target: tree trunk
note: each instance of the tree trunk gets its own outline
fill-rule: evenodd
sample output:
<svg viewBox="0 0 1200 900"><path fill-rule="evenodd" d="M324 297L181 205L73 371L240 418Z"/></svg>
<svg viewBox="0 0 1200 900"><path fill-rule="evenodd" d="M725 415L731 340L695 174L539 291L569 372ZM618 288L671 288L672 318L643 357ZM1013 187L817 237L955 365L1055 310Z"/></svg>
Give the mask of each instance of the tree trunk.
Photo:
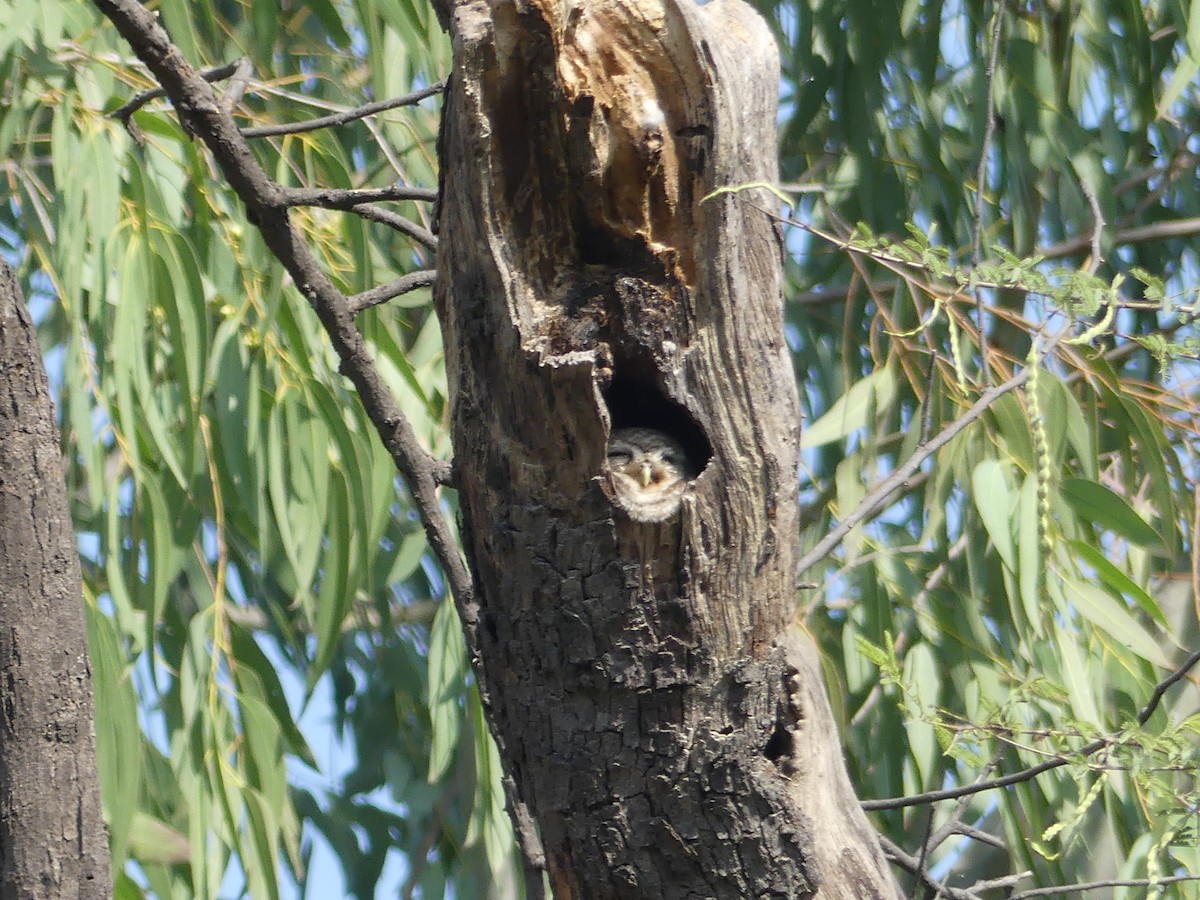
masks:
<svg viewBox="0 0 1200 900"><path fill-rule="evenodd" d="M776 180L777 51L766 25L740 0L607 0L584 3L470 0L443 4L456 52L441 137L443 183L437 291L451 382L454 446L466 551L474 572L477 605L463 610L501 751L541 834L554 895L563 898L897 897L896 889L846 777L836 732L808 641L793 625L797 528L798 402L782 321L780 242L771 194L758 188L701 202L714 189ZM696 473L678 513L658 522L636 522L605 469L607 435L616 427L654 428L682 444Z"/></svg>
<svg viewBox="0 0 1200 900"><path fill-rule="evenodd" d="M102 898L111 894L110 867L96 771L91 675L88 661L80 574L75 538L66 498L61 457L46 376L33 327L12 271L0 260L0 674L0 896L7 898Z"/></svg>

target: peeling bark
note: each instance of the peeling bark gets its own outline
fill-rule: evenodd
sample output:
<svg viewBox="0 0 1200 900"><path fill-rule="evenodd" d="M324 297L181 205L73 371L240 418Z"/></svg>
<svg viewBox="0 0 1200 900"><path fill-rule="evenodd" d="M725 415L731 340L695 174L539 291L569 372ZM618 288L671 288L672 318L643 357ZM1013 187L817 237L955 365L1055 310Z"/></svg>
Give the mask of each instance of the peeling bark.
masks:
<svg viewBox="0 0 1200 900"><path fill-rule="evenodd" d="M444 4L456 52L441 136L443 182L436 295L446 346L465 546L473 568L478 608L464 615L500 748L522 800L538 823L556 898L892 897L899 896L845 774L836 732L808 641L794 626L799 405L782 320L780 243L770 193L757 188L700 202L716 188L777 180L775 134L779 58L767 26L740 0L484 1ZM634 523L616 507L603 468L608 433L626 426L655 427L681 441L699 471L677 516L662 523Z"/></svg>
<svg viewBox="0 0 1200 900"><path fill-rule="evenodd" d="M88 660L79 565L63 480L62 463L47 381L33 327L11 270L0 260L0 896L7 898L109 897L112 886L96 769L91 676Z"/></svg>

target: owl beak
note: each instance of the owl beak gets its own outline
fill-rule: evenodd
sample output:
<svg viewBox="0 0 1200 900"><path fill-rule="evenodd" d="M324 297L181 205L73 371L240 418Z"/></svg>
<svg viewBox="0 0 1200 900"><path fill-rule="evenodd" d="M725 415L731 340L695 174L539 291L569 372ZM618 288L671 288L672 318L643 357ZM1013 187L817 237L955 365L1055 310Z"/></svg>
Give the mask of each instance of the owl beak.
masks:
<svg viewBox="0 0 1200 900"><path fill-rule="evenodd" d="M643 488L649 487L652 482L652 465L648 462L643 462L640 467L641 483Z"/></svg>

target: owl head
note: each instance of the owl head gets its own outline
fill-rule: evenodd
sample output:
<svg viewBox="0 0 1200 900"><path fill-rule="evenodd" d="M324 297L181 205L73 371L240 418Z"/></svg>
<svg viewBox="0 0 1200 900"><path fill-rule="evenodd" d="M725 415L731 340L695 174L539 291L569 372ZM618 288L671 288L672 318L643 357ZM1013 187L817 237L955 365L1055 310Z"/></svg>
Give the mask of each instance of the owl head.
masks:
<svg viewBox="0 0 1200 900"><path fill-rule="evenodd" d="M685 450L674 437L650 428L619 428L612 431L607 448L606 469L618 503L635 522L658 522L667 520L678 511L683 493L695 473Z"/></svg>

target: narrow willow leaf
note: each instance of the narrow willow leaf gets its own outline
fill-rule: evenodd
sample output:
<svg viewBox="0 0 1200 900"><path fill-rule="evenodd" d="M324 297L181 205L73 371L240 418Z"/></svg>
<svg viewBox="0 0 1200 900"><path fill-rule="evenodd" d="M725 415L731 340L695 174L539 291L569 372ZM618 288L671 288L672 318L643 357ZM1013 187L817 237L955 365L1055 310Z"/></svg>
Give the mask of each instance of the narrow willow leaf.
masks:
<svg viewBox="0 0 1200 900"><path fill-rule="evenodd" d="M451 766L463 726L462 695L465 672L465 648L460 623L452 601L448 596L442 603L434 619L429 642L429 674L428 697L432 739L427 780L432 785L443 779Z"/></svg>
<svg viewBox="0 0 1200 900"><path fill-rule="evenodd" d="M265 449L267 458L268 492L273 514L273 521L285 555L292 568L299 593L306 593L312 577L312 571L302 570L298 535L294 529L289 502L289 492L286 479L287 467L285 460L287 445L286 430L284 422L284 399L272 405L269 415ZM315 559L312 566L315 571Z"/></svg>
<svg viewBox="0 0 1200 900"><path fill-rule="evenodd" d="M1173 117L1172 107L1188 88L1194 87L1197 75L1200 74L1200 53L1193 48L1181 58L1169 82L1160 97L1156 110L1157 117L1161 119Z"/></svg>
<svg viewBox="0 0 1200 900"><path fill-rule="evenodd" d="M1068 541L1070 547L1090 566L1095 569L1100 579L1112 589L1132 600L1159 625L1165 629L1170 627L1165 615L1157 602L1143 589L1112 563L1097 549L1080 541Z"/></svg>
<svg viewBox="0 0 1200 900"><path fill-rule="evenodd" d="M1009 572L1016 574L1018 570L1017 560L1014 552L1011 525L1015 498L1008 482L1003 465L998 460L990 459L979 463L972 472L972 498L986 530L1002 561Z"/></svg>
<svg viewBox="0 0 1200 900"><path fill-rule="evenodd" d="M236 624L230 626L231 649L234 660L234 673L238 683L240 693L254 697L263 703L274 718L287 750L298 757L314 771L317 765L306 740L292 716L278 673L260 647L252 632Z"/></svg>
<svg viewBox="0 0 1200 900"><path fill-rule="evenodd" d="M1096 440L1085 418L1079 401L1063 381L1051 373L1045 373L1039 377L1054 405L1054 410L1063 410L1061 419L1052 413L1047 418L1047 432L1053 442L1060 432L1064 434L1087 478L1096 480ZM1055 459L1061 458L1061 453L1055 453Z"/></svg>
<svg viewBox="0 0 1200 900"><path fill-rule="evenodd" d="M130 856L140 863L152 863L175 864L187 862L192 854L188 838L159 819L142 811L133 814L129 835Z"/></svg>
<svg viewBox="0 0 1200 900"><path fill-rule="evenodd" d="M1162 549L1164 544L1158 533L1116 493L1098 483L1079 478L1066 478L1060 486L1061 494L1080 518L1147 548Z"/></svg>
<svg viewBox="0 0 1200 900"><path fill-rule="evenodd" d="M273 805L256 790L246 788L242 793L246 814L246 829L248 833L237 843L238 858L247 878L248 896L256 898L261 897L274 900L280 896L277 869L279 845L279 825Z"/></svg>
<svg viewBox="0 0 1200 900"><path fill-rule="evenodd" d="M133 821L137 809L141 777L141 731L138 721L136 700L120 638L112 620L97 609L94 603L84 605L94 694L98 699L95 708L98 774L106 820L108 824L111 857L119 866L125 861Z"/></svg>
<svg viewBox="0 0 1200 900"><path fill-rule="evenodd" d="M326 509L325 530L327 541L322 558L321 575L318 598L313 622L317 648L308 679L309 691L313 688L316 680L328 666L341 639L341 629L353 603L356 586L348 570L351 549L353 502L345 482L341 477L334 477Z"/></svg>
<svg viewBox="0 0 1200 900"><path fill-rule="evenodd" d="M149 593L148 601L144 606L148 610L151 627L162 620L169 585L177 571L174 558L175 544L186 544L189 535L172 535L173 517L157 477L149 476L141 482L140 487L144 501L140 506L144 520L149 525L146 544L146 562ZM147 643L152 646L152 638Z"/></svg>
<svg viewBox="0 0 1200 900"><path fill-rule="evenodd" d="M390 569L384 583L389 584L399 584L410 578L420 565L422 559L428 548L428 543L423 528L408 532L394 552Z"/></svg>
<svg viewBox="0 0 1200 900"><path fill-rule="evenodd" d="M366 478L369 474L369 459L365 459L371 448L361 448L363 434L352 434L343 413L344 406L338 403L332 392L326 385L316 383L311 386L311 395L338 456L338 464L334 467L335 475L345 479L349 489L349 508L355 511L349 523L357 536L348 543L347 551L353 554L353 561L349 564L355 572L365 573L371 549L377 547L379 535L364 531L373 521L368 511L372 509L372 496Z"/></svg>
<svg viewBox="0 0 1200 900"><path fill-rule="evenodd" d="M938 708L941 689L941 678L938 666L927 643L919 642L905 655L903 679L906 686L907 726L906 730L910 755L918 770L920 784L928 786L934 784L939 767L938 763L941 753L934 727L927 717Z"/></svg>
<svg viewBox="0 0 1200 900"><path fill-rule="evenodd" d="M1039 525L1038 488L1036 475L1030 474L1025 479L1017 504L1017 555L1019 562L1019 588L1024 614L1036 635L1041 636L1044 632L1044 616L1041 610L1043 598L1041 588L1045 574L1045 562Z"/></svg>
<svg viewBox="0 0 1200 900"><path fill-rule="evenodd" d="M154 232L154 248L161 270L160 278L173 289L158 295L169 326L167 336L171 346L170 361L175 373L175 386L192 419L200 396L206 355L209 351L208 318L201 274L193 249L179 236ZM184 433L184 443L191 436Z"/></svg>
<svg viewBox="0 0 1200 900"><path fill-rule="evenodd" d="M1171 669L1171 659L1165 651L1161 641L1144 628L1122 603L1113 598L1108 592L1096 586L1072 577L1064 577L1062 581L1066 597L1084 618L1103 631L1117 644L1127 648L1142 658L1163 669Z"/></svg>
<svg viewBox="0 0 1200 900"><path fill-rule="evenodd" d="M116 231L120 206L120 185L113 148L114 138L117 132L116 122L103 122L91 124L85 137L79 162L86 174L88 224L95 240L102 241ZM44 3L43 7L57 7L58 3ZM103 278L103 273L97 273L97 278Z"/></svg>
<svg viewBox="0 0 1200 900"><path fill-rule="evenodd" d="M1027 411L1014 392L1001 397L992 406L990 411L996 422L999 432L1004 437L1004 448L1021 468L1030 471L1038 467L1032 439Z"/></svg>
<svg viewBox="0 0 1200 900"><path fill-rule="evenodd" d="M897 380L891 367L885 366L858 381L819 418L804 430L801 437L801 448L806 449L817 447L840 440L855 431L866 426L879 410L887 409L896 396Z"/></svg>
<svg viewBox="0 0 1200 900"><path fill-rule="evenodd" d="M1055 643L1062 660L1063 670L1063 681L1072 708L1077 717L1098 727L1104 726L1092 682L1092 669L1079 644L1079 635L1069 632L1061 625L1056 624L1054 631Z"/></svg>
<svg viewBox="0 0 1200 900"><path fill-rule="evenodd" d="M350 48L350 38L343 25L339 14L333 3L328 0L303 0L303 5L312 10L329 34L332 41L341 48Z"/></svg>

